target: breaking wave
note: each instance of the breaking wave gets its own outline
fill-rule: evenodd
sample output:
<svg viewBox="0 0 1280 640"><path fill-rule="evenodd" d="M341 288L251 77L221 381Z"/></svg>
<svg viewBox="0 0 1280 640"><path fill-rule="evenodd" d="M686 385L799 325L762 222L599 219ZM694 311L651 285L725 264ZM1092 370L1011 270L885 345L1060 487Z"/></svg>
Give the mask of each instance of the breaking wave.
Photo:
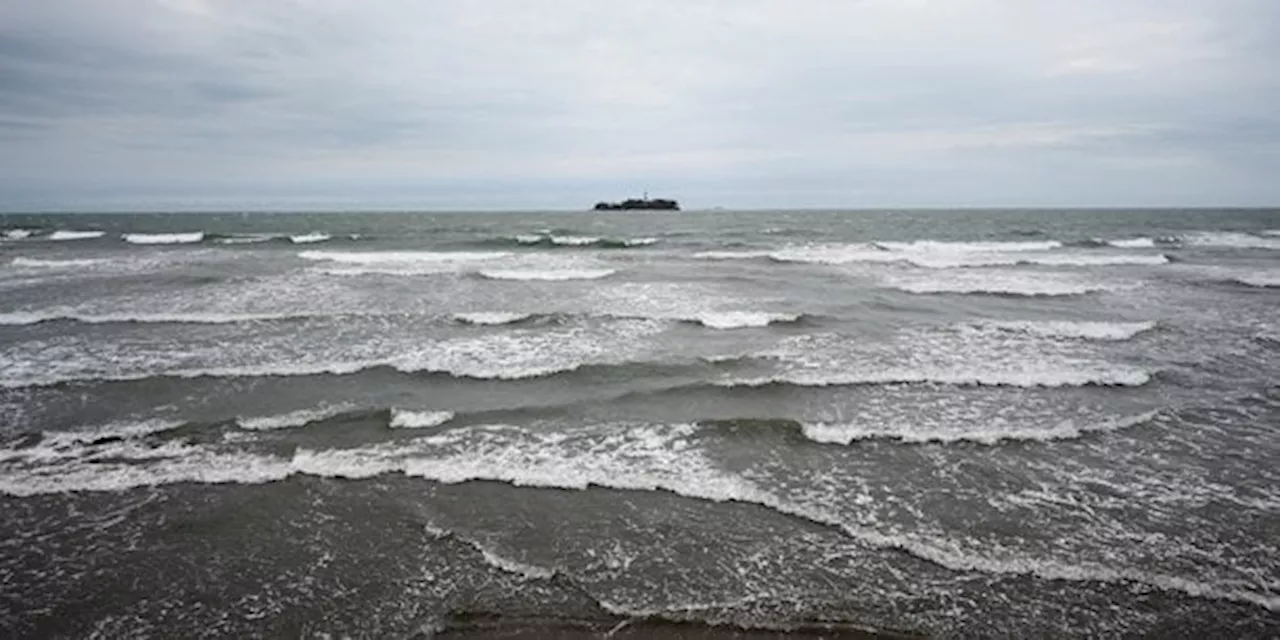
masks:
<svg viewBox="0 0 1280 640"><path fill-rule="evenodd" d="M4 230L3 235L4 238L10 240L19 240L28 238L36 232L30 229L14 228L16 229L8 229Z"/></svg>
<svg viewBox="0 0 1280 640"><path fill-rule="evenodd" d="M1063 296L1082 295L1100 292L1114 292L1132 289L1134 284L1109 282L1093 279L1070 277L1065 275L1028 272L989 272L951 271L928 276L915 276L903 275L886 277L883 282L887 287L914 294L979 294L1035 297L1040 296Z"/></svg>
<svg viewBox="0 0 1280 640"><path fill-rule="evenodd" d="M78 268L95 266L112 262L110 259L96 258L68 259L49 259L20 257L16 257L11 261L11 265L16 267L37 268L48 268L52 269L63 268Z"/></svg>
<svg viewBox="0 0 1280 640"><path fill-rule="evenodd" d="M48 240L57 241L64 241L94 239L103 237L106 231L92 230L81 231L73 230L56 230L47 237Z"/></svg>
<svg viewBox="0 0 1280 640"><path fill-rule="evenodd" d="M819 443L848 445L856 441L870 439L889 439L911 444L969 442L987 445L995 445L1008 441L1024 441L1047 442L1068 439L1076 439L1090 433L1116 431L1144 424L1153 419L1159 412L1151 411L1142 414L1094 422L1079 422L1069 419L1048 427L991 427L961 430L932 427L923 428L899 427L892 425L847 423L843 424L805 424L800 428L806 438Z"/></svg>
<svg viewBox="0 0 1280 640"><path fill-rule="evenodd" d="M1234 232L1201 232L1182 236L1180 239L1183 244L1195 246L1242 248L1252 249L1280 249L1280 238L1272 236L1251 235L1246 233Z"/></svg>
<svg viewBox="0 0 1280 640"><path fill-rule="evenodd" d="M772 324L791 323L799 321L803 315L783 313L742 311L723 311L721 312L705 312L684 320L709 328L725 330L729 329L766 327Z"/></svg>
<svg viewBox="0 0 1280 640"><path fill-rule="evenodd" d="M505 269L501 270L481 270L476 273L482 277L495 280L544 281L594 280L604 278L617 273L617 269Z"/></svg>
<svg viewBox="0 0 1280 640"><path fill-rule="evenodd" d="M455 415L452 411L414 411L395 408L397 409L392 409L389 425L392 428L400 428L411 429L436 427L444 424L454 419Z"/></svg>
<svg viewBox="0 0 1280 640"><path fill-rule="evenodd" d="M1083 363L1071 366L1060 363L1050 363L1045 365L1029 364L1023 367L987 368L971 365L888 368L858 372L803 370L756 378L718 380L713 385L726 388L743 387L753 388L782 385L814 387L907 384L940 384L956 386L980 386L1042 388L1100 386L1120 386L1133 387L1145 385L1151 380L1151 373L1142 369L1112 365L1091 365Z"/></svg>
<svg viewBox="0 0 1280 640"><path fill-rule="evenodd" d="M293 235L289 236L290 242L294 244L308 244L324 242L331 239L331 235L321 232L312 232L312 233Z"/></svg>
<svg viewBox="0 0 1280 640"><path fill-rule="evenodd" d="M1273 288L1280 287L1280 270L1260 270L1250 273L1241 273L1229 278L1234 282L1252 287L1263 288Z"/></svg>
<svg viewBox="0 0 1280 640"><path fill-rule="evenodd" d="M123 234L122 238L130 244L147 245L192 244L202 242L204 238L204 232L198 231L196 232L152 234L134 233Z"/></svg>
<svg viewBox="0 0 1280 640"><path fill-rule="evenodd" d="M0 325L20 326L62 321L77 322L85 324L225 324L295 320L323 317L338 317L356 315L348 313L312 313L297 311L265 312L233 312L227 313L205 312L154 313L138 312L117 312L101 313L83 312L71 309L54 309L38 311L20 311L0 313Z"/></svg>
<svg viewBox="0 0 1280 640"><path fill-rule="evenodd" d="M1120 341L1130 339L1143 332L1153 330L1156 326L1156 322L1111 322L1089 321L983 321L975 324L981 328L988 328L1043 337L1111 341Z"/></svg>
<svg viewBox="0 0 1280 640"><path fill-rule="evenodd" d="M261 233L259 234L246 234L226 235L215 237L214 242L220 244L227 244L231 245L244 244L255 244L269 242L286 237L280 234Z"/></svg>
<svg viewBox="0 0 1280 640"><path fill-rule="evenodd" d="M1106 241L1107 245L1118 248L1154 248L1156 245L1156 240L1148 237L1138 237L1136 238L1115 239Z"/></svg>
<svg viewBox="0 0 1280 640"><path fill-rule="evenodd" d="M451 264L493 260L512 256L510 252L457 252L411 251L348 252L338 251L310 250L298 253L298 257L308 260L334 262L344 264L370 265L405 264Z"/></svg>
<svg viewBox="0 0 1280 640"><path fill-rule="evenodd" d="M303 409L283 414L267 416L237 418L237 425L243 429L252 430L270 430L303 427L311 423L328 419L349 411L354 407L348 404L328 405L312 408Z"/></svg>
<svg viewBox="0 0 1280 640"><path fill-rule="evenodd" d="M875 242L874 245L884 250L910 252L938 252L943 253L972 252L989 253L1043 251L1061 248L1063 244L1057 241L1034 241L950 242L925 240L906 242Z"/></svg>
<svg viewBox="0 0 1280 640"><path fill-rule="evenodd" d="M557 247L580 248L631 248L655 245L659 240L654 237L620 238L552 233L531 233L502 238L494 244L506 244L513 243L520 246L557 248Z"/></svg>
<svg viewBox="0 0 1280 640"><path fill-rule="evenodd" d="M218 483L268 483L301 474L331 478L359 479L394 473L449 484L492 480L516 486L584 490L594 486L628 491L665 492L697 500L758 505L784 515L826 527L873 547L898 550L948 570L993 575L1025 575L1041 579L1120 584L1135 583L1200 598L1245 602L1273 611L1280 610L1280 597L1231 582L1213 583L1122 566L1067 562L1021 554L964 550L942 535L889 532L851 522L822 505L821 499L789 498L766 489L749 479L722 469L695 444L701 430L697 425L647 425L621 424L561 433L538 433L506 424L467 427L410 439L346 449L297 449L291 457L234 452L176 442L148 446L127 438L95 446L66 448L51 466L40 458L51 451L43 446L5 452L5 464L0 467L0 492L20 496L77 491L110 491L183 482ZM534 578L547 578L553 571L490 554L493 565ZM1108 428L1124 428L1119 421Z"/></svg>
<svg viewBox="0 0 1280 640"><path fill-rule="evenodd" d="M536 314L519 312L465 312L452 314L456 321L466 324L479 325L502 325L519 323L533 318Z"/></svg>

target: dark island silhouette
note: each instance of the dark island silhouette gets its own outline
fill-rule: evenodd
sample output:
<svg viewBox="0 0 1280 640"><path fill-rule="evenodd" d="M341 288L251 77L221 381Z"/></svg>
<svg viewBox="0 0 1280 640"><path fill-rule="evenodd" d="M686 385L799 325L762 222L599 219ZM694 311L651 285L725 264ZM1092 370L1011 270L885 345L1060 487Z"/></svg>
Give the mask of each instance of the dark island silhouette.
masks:
<svg viewBox="0 0 1280 640"><path fill-rule="evenodd" d="M602 201L595 204L594 210L599 211L628 210L660 210L679 211L679 203L675 200L655 198L651 200L646 193L642 199L630 198L621 202L608 202Z"/></svg>

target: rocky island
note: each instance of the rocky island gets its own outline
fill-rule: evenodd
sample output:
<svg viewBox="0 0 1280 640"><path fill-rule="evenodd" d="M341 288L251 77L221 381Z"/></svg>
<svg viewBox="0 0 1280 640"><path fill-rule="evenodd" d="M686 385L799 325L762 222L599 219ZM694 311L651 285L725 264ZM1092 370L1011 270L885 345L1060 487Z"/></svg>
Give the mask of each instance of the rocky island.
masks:
<svg viewBox="0 0 1280 640"><path fill-rule="evenodd" d="M600 211L627 210L660 210L679 211L678 201L667 199L650 199L646 195L639 199L632 198L619 202L597 202L593 210Z"/></svg>

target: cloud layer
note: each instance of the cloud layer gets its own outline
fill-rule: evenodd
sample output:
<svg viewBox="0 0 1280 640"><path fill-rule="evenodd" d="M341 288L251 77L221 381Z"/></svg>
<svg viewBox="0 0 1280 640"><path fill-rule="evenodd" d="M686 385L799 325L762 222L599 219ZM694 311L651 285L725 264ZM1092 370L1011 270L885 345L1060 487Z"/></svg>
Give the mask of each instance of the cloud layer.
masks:
<svg viewBox="0 0 1280 640"><path fill-rule="evenodd" d="M575 207L648 189L699 206L1003 206L1272 204L1280 200L1279 38L1280 6L1270 0L1191 1L833 0L657 0L611 3L571 0L411 1L275 0L260 2L201 0L0 0L0 206L109 207L117 205L419 206L431 208Z"/></svg>

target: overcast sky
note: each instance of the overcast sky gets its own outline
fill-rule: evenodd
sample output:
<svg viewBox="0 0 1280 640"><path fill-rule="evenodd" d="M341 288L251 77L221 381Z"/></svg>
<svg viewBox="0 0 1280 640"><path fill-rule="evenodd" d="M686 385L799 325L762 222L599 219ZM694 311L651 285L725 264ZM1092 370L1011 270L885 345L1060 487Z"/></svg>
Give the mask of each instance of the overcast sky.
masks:
<svg viewBox="0 0 1280 640"><path fill-rule="evenodd" d="M1197 205L1280 204L1280 3L1274 0L287 0L0 0L0 207L344 206L450 208L571 208L648 191L695 207Z"/></svg>

